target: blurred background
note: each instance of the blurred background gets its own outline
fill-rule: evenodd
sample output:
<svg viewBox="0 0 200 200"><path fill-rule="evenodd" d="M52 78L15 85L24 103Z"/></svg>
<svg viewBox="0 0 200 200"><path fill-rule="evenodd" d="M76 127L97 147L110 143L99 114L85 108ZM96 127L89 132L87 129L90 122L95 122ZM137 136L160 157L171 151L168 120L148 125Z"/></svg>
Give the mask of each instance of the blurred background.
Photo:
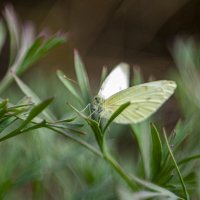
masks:
<svg viewBox="0 0 200 200"><path fill-rule="evenodd" d="M22 76L24 80L43 98L49 95L49 88L57 98L52 108L55 114L60 118L66 114L65 103L68 97L65 88L60 86L55 74L57 69L61 69L71 78L75 79L73 48L78 49L88 72L94 94L98 92L100 75L103 66L107 66L110 70L120 62L128 62L132 67L136 66L140 68L146 82L151 76L155 79L170 79L172 72L177 71L177 63L174 59L172 51L174 43L177 38L193 37L198 43L200 31L200 0L172 0L164 1L156 0L152 1L138 0L111 0L107 1L87 0L46 0L40 1L18 0L0 0L1 16L6 4L12 4L22 22L31 21L35 25L37 33L43 31L50 34L60 31L67 34L67 42L56 48L38 62ZM0 150L4 157L0 159L3 164L0 171L4 176L1 180L0 197L7 199L87 199L103 200L117 199L116 182L123 185L115 174L110 173L109 167L77 145L52 134L41 131L38 135L23 135L2 144ZM138 157L134 141L129 142L131 136L119 134L121 127L115 127L117 135L111 135L110 141L122 158L120 158L122 163L126 160L126 168L132 170L129 163L137 163ZM179 99L179 103L173 98L157 113L157 118L171 131L181 116L185 117L190 111L184 110L189 101ZM0 58L1 69L0 73L1 77L6 73L9 60L9 51L6 44ZM8 91L3 95L16 101L23 95L15 88ZM183 87L179 94L185 95ZM104 190L110 191L105 195ZM95 164L97 169L93 170Z"/></svg>
<svg viewBox="0 0 200 200"><path fill-rule="evenodd" d="M174 67L169 50L171 45L176 37L182 35L193 36L198 37L200 29L199 23L200 19L199 8L200 10L200 2L197 0L171 0L163 2L158 0L150 1L138 0L140 1L130 0L90 1L86 0L81 1L75 0L50 0L36 1L14 0L9 1L1 0L0 4L2 9L8 2L13 5L22 21L32 21L35 25L38 32L46 28L48 31L53 33L59 30L67 33L69 39L67 43L56 49L42 60L38 65L39 68L47 69L62 68L66 70L72 70L73 60L72 49L77 47L91 76L96 73L100 73L101 68L105 65L110 68L122 61L128 62L132 65L139 65L146 78L153 74L158 79L163 78L170 67Z"/></svg>

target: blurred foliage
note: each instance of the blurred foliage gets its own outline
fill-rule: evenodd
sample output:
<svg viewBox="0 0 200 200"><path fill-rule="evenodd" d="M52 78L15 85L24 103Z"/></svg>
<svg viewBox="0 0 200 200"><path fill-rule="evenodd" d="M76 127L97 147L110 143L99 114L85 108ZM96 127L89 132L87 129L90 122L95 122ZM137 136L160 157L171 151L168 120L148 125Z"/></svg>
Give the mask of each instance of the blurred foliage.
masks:
<svg viewBox="0 0 200 200"><path fill-rule="evenodd" d="M10 72L17 74L15 75L20 75L46 54L53 48L65 42L66 38L62 35L58 33L52 36L48 36L46 33L41 33L36 36L33 24L29 22L22 25L19 20L15 13L13 7L10 5L6 5L4 13L4 22L2 19L0 22L0 53L3 46L6 41L6 35L8 32L9 38L10 51L9 58L9 64L8 69L6 74L0 83L1 87L0 88L0 94L9 86L13 79ZM6 27L8 28L6 31Z"/></svg>
<svg viewBox="0 0 200 200"><path fill-rule="evenodd" d="M89 79L83 63L77 51L74 54L77 83L66 76L59 70L57 74L64 87L49 76L44 76L26 84L18 77L51 49L65 40L63 36L53 36L46 38L33 36L33 27L29 25L21 27L15 15L13 10L10 6L5 9L4 20L0 22L0 48L4 46L7 30L10 36L10 63L8 71L2 80L0 86L1 93L11 89L10 99L0 99L0 150L1 156L0 177L0 199L7 199L91 199L108 200L121 199L125 200L134 199L138 200L143 199L200 199L199 144L199 108L200 102L199 90L200 86L199 67L199 46L192 40L177 40L173 49L174 60L178 66L178 71L173 71L171 76L178 84L176 98L181 107L182 113L182 118L171 133L166 133L165 129L159 130L154 124L149 122L154 119L149 119L139 124L130 126L130 131L123 126L110 126L114 120L129 104L124 104L103 124L97 122L89 117L90 113L86 106L91 103L92 99ZM137 144L138 152L126 151L126 157L122 159L123 152L116 151L120 142L120 137L131 131L131 137ZM8 87L13 79L26 97L14 104L10 102L19 94ZM133 84L140 84L143 80L142 73L135 67ZM101 82L105 79L108 69L102 68ZM49 96L55 96L54 102ZM79 112L82 108L86 112ZM84 147L90 151L85 151ZM41 99L42 92L44 96Z"/></svg>

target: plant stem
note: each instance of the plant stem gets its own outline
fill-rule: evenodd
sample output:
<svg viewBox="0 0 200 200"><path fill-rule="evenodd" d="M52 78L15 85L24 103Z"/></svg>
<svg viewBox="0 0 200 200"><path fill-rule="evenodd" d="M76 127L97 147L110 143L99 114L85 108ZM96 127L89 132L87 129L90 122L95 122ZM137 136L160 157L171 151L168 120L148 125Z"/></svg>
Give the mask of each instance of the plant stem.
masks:
<svg viewBox="0 0 200 200"><path fill-rule="evenodd" d="M137 187L136 185L125 172L117 162L108 154L106 155L104 155L104 159L112 166L119 175L123 178L133 191L135 191Z"/></svg>
<svg viewBox="0 0 200 200"><path fill-rule="evenodd" d="M68 138L69 138L74 141L80 144L86 148L91 151L98 156L103 157L102 153L91 145L84 141L70 134L65 131L58 130L57 128L53 128L49 126L45 127L56 132Z"/></svg>

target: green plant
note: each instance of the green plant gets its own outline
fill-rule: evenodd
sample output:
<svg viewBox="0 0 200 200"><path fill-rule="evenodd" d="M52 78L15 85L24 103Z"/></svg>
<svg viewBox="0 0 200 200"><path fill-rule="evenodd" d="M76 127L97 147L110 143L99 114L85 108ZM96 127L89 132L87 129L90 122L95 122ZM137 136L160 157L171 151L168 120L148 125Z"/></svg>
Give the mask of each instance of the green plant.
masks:
<svg viewBox="0 0 200 200"><path fill-rule="evenodd" d="M170 200L181 199L200 198L199 188L200 180L198 159L200 158L198 145L199 139L199 112L192 112L199 109L198 87L194 90L195 86L199 86L199 79L196 75L198 71L199 59L199 50L192 41L183 42L179 40L174 49L174 58L179 68L180 74L173 72L173 77L178 83L177 101L180 102L184 120L178 122L173 131L167 134L165 129L159 129L159 124L151 123L152 118L141 123L127 127L118 125L116 129L112 122L127 107L128 103L123 104L105 123L101 123L97 120L92 119L88 110L84 108L93 100L87 73L77 51L74 52L75 70L78 84L66 77L62 71L57 72L58 77L66 88L56 86L56 90L71 97L66 104L64 98L56 104L52 98L44 100L18 77L52 48L64 42L64 37L53 36L48 39L40 38L31 39L32 28L21 28L10 24L17 24L12 8L7 8L5 14L5 22L0 22L0 50L4 43L6 31L4 23L8 24L10 39L10 67L0 85L0 91L4 92L14 79L22 92L27 96L14 105L7 99L0 99L0 149L1 155L5 154L8 157L1 157L0 176L0 199L25 199L29 198L38 199L121 199L125 200L134 199L172 199ZM123 138L130 134L129 139L133 141L138 151L120 152L117 147ZM66 109L66 113L58 119L49 105L53 103L62 110ZM142 83L143 78L139 70L135 69L134 84ZM102 69L101 83L105 78L107 73L106 68ZM20 38L19 30L25 33L24 37ZM42 85L50 80L45 79ZM83 147L90 151L83 151ZM82 108L85 112L79 112ZM117 129L121 130L120 134ZM192 77L195 77L191 82Z"/></svg>

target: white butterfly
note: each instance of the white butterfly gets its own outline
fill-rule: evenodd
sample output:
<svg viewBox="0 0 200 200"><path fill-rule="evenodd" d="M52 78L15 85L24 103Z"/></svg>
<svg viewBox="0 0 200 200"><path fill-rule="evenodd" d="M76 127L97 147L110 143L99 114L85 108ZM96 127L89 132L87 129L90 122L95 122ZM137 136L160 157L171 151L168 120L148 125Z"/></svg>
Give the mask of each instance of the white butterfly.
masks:
<svg viewBox="0 0 200 200"><path fill-rule="evenodd" d="M114 119L114 122L123 124L136 123L143 121L159 109L162 105L174 92L176 88L176 84L174 81L164 80L156 81L142 84L131 87L129 87L129 67L126 63L121 63L110 73L103 83L98 94L94 99L93 108L98 115L102 118L109 119L114 112L124 103L130 102L130 105L120 114Z"/></svg>

